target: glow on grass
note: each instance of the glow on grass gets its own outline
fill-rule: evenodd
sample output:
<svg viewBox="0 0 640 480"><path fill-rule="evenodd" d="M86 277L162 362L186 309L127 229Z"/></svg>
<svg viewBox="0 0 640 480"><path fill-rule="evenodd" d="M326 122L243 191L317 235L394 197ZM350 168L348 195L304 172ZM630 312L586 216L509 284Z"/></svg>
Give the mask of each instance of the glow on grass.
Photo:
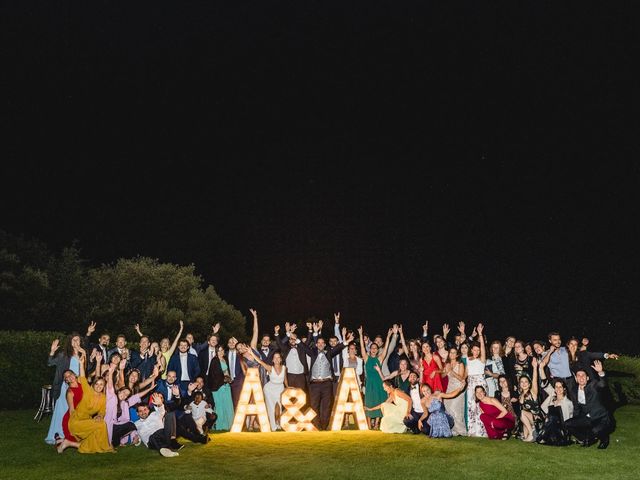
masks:
<svg viewBox="0 0 640 480"><path fill-rule="evenodd" d="M313 431L317 430L311 421L318 415L313 409L309 408L304 414L301 409L306 403L306 394L302 389L290 387L283 391L281 395L281 403L283 407L283 411L281 415L280 423L283 430L289 432ZM294 423L290 422L294 419Z"/></svg>
<svg viewBox="0 0 640 480"><path fill-rule="evenodd" d="M258 368L249 368L247 370L241 393L239 399L232 427L230 432L241 432L245 420L247 416L257 415L261 432L269 432L271 431L269 422ZM253 402L250 401L253 394Z"/></svg>
<svg viewBox="0 0 640 480"><path fill-rule="evenodd" d="M361 394L359 390L356 373L354 368L343 368L338 385L338 392L335 399L329 424L332 431L340 431L346 414L352 414L359 430L368 430L366 418Z"/></svg>

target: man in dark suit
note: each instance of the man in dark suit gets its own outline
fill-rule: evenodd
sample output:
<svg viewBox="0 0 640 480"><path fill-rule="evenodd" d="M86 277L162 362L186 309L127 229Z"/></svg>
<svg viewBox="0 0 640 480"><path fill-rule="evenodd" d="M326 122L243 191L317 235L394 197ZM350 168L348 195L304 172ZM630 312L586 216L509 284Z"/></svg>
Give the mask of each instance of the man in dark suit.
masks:
<svg viewBox="0 0 640 480"><path fill-rule="evenodd" d="M315 426L321 430L325 430L328 425L334 398L334 381L336 373L334 370L334 361L337 357L341 357L341 352L345 348L345 344L341 342L337 344L332 348L327 349L325 341L318 333L322 327L322 321L315 324L308 323L307 326L311 326L313 330L313 335L310 335L305 346L307 353L311 359L309 371L309 376L310 406L317 414L313 421ZM353 341L353 334L350 334L345 340L346 343Z"/></svg>
<svg viewBox="0 0 640 480"><path fill-rule="evenodd" d="M213 358L215 358L220 339L218 334L213 333L209 335L207 345L207 347L201 350L198 354L198 360L199 364L200 372L203 377L206 377L209 371L209 367Z"/></svg>
<svg viewBox="0 0 640 480"><path fill-rule="evenodd" d="M173 370L168 370L166 379L161 379L157 381L156 390L157 392L162 394L164 400L164 404L168 411L174 411L181 412L182 401L187 395L187 389L182 387L177 380L177 373Z"/></svg>
<svg viewBox="0 0 640 480"><path fill-rule="evenodd" d="M280 329L279 325L275 327L276 337L280 345L282 355L284 363L287 369L287 380L289 387L302 388L306 393L307 389L308 364L306 356L307 350L305 345L299 341L296 332L296 325L287 323L285 325L286 335L279 337L278 334ZM308 339L312 337L312 331L309 327Z"/></svg>
<svg viewBox="0 0 640 480"><path fill-rule="evenodd" d="M242 366L242 353L237 350L236 348L238 341L235 337L231 337L227 343L228 348L227 353L227 357L231 381L230 385L234 409L236 408L244 381L245 375Z"/></svg>
<svg viewBox="0 0 640 480"><path fill-rule="evenodd" d="M178 346L178 351L174 352L168 364L167 371L171 370L176 372L177 380L185 391L189 383L193 382L200 373L200 368L197 356L190 353L189 352L190 345L186 339L180 339Z"/></svg>
<svg viewBox="0 0 640 480"><path fill-rule="evenodd" d="M598 377L597 380L589 382L588 372L584 369L578 370L575 375L577 384L571 389L571 396L574 403L574 416L566 421L565 425L568 430L585 448L600 440L599 449L604 449L608 447L611 427L611 419L609 413L600 400L600 393L607 385L601 361L596 360L592 366Z"/></svg>
<svg viewBox="0 0 640 480"><path fill-rule="evenodd" d="M88 327L84 340L85 349L92 359L92 353L93 349L102 354L103 362L108 364L109 360L109 347L110 335L104 331L100 336L97 343L92 343L91 338L92 334L96 331L97 322L91 321ZM90 373L95 370L96 364L95 360L89 360L89 364L87 366L87 373Z"/></svg>

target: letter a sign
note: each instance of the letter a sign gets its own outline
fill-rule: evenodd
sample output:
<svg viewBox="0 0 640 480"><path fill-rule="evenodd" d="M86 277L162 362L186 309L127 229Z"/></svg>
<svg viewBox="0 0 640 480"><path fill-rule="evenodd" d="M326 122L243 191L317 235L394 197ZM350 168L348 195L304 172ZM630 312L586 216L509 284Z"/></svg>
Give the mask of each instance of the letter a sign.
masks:
<svg viewBox="0 0 640 480"><path fill-rule="evenodd" d="M340 378L337 395L335 399L329 424L332 431L340 431L345 414L353 414L356 422L360 430L368 430L366 418L361 394L360 393L356 373L354 368L343 368Z"/></svg>

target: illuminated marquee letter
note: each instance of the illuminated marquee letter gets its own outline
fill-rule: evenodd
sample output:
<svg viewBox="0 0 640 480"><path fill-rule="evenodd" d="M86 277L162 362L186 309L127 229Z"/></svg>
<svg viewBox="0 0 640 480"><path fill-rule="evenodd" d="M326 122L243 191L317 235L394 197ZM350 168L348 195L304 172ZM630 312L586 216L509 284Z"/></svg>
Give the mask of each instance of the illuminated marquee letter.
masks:
<svg viewBox="0 0 640 480"><path fill-rule="evenodd" d="M311 421L316 417L316 412L310 408L307 409L306 413L302 413L301 409L306 403L306 394L302 389L290 387L283 391L281 395L281 403L284 410L281 416L280 423L283 430L288 432L313 431L317 430ZM294 419L296 423L289 423Z"/></svg>
<svg viewBox="0 0 640 480"><path fill-rule="evenodd" d="M329 424L332 431L337 431L341 429L345 414L350 413L354 415L359 430L368 430L366 418L361 394L360 393L356 373L354 368L343 368L339 382L337 395L335 399Z"/></svg>
<svg viewBox="0 0 640 480"><path fill-rule="evenodd" d="M269 432L271 431L266 409L262 387L258 368L249 368L247 370L243 386L237 406L232 427L230 432L241 432L246 417L252 415L257 415L261 432ZM250 402L253 393L253 403Z"/></svg>

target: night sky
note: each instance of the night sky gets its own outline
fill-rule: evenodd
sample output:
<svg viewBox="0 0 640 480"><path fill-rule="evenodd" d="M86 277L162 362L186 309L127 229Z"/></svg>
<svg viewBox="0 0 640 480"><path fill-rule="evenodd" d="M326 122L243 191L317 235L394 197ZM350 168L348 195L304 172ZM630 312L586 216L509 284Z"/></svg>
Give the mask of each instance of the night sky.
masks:
<svg viewBox="0 0 640 480"><path fill-rule="evenodd" d="M176 2L130 5L104 1L70 5L58 1L8 5L3 46L3 153L0 228L40 238L56 250L77 239L85 257L97 264L140 254L178 263L192 263L225 299L245 312L255 306L268 328L276 322L301 321L312 315L327 319L338 309L349 326L364 323L372 334L402 322L413 335L425 319L439 329L442 322L486 322L489 338L514 333L526 339L542 337L551 329L594 338L594 347L639 352L636 319L640 316L639 193L640 172L632 71L638 48L630 36L635 19L616 5L486 5L481 2L440 5L430 2Z"/></svg>

